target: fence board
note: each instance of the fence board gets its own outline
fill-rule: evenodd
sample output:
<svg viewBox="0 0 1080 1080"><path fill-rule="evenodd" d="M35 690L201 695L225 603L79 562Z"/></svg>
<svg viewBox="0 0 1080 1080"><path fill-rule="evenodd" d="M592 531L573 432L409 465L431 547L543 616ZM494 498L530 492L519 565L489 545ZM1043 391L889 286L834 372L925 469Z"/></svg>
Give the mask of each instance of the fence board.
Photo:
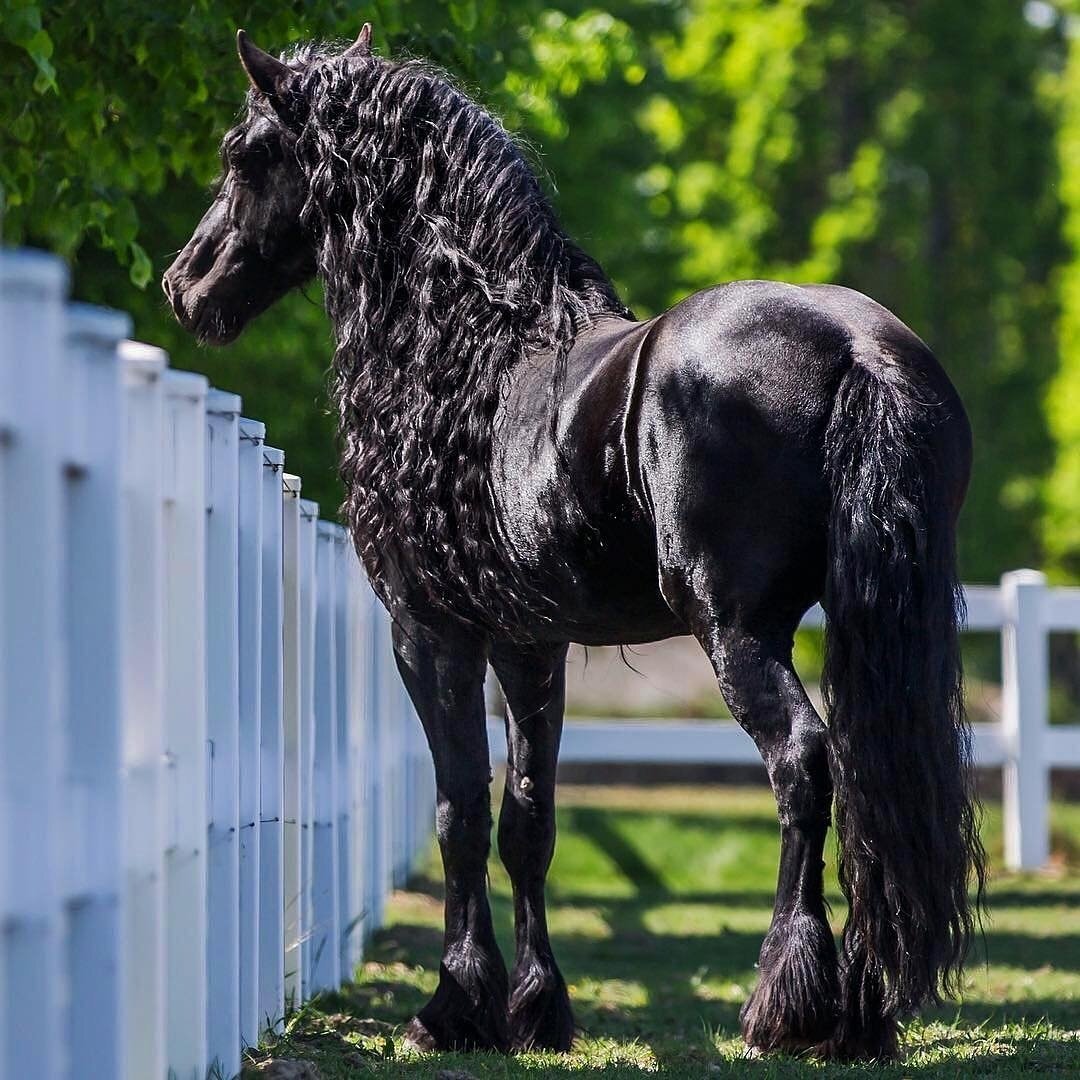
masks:
<svg viewBox="0 0 1080 1080"><path fill-rule="evenodd" d="M207 1031L209 1060L228 1078L239 1072L240 988L239 869L239 802L240 780L239 735L239 427L240 399L235 395L211 389L207 398L206 447L207 479L206 502L206 611L207 733L209 744L209 820L207 846Z"/></svg>
<svg viewBox="0 0 1080 1080"><path fill-rule="evenodd" d="M345 531L337 525L332 527L335 588L330 597L334 622L335 723L334 737L336 742L335 804L337 853L338 957L340 979L349 979L353 973L357 919L359 908L352 890L354 835L351 807L352 775L353 764L349 727L351 720L349 705L352 690L350 677L351 597L355 585L348 568L349 547Z"/></svg>
<svg viewBox="0 0 1080 1080"><path fill-rule="evenodd" d="M259 697L259 815L259 939L257 1024L272 1031L279 1031L284 1013L284 945L285 941L283 835L284 805L283 662L283 605L282 550L284 453L264 445L262 453L261 498L261 651L261 689Z"/></svg>
<svg viewBox="0 0 1080 1080"><path fill-rule="evenodd" d="M56 430L64 327L62 300L67 275L58 263L33 254L4 253L0 258L0 319L7 345L5 390L10 424L0 460L5 511L0 517L0 549L5 559L0 601L5 632L0 660L0 792L0 830L4 830L3 933L0 937L0 1028L7 1075L52 1079L61 1075L65 1055L54 1025L64 1006L60 880L62 711L63 663L60 594L62 576L60 436Z"/></svg>
<svg viewBox="0 0 1080 1080"><path fill-rule="evenodd" d="M312 884L313 872L313 827L314 799L313 792L316 658L315 639L316 595L316 539L319 507L313 501L301 499L299 531L300 645L300 721L301 727L300 798L301 874L302 915L301 934L304 944L302 974L303 998L311 997L316 945L313 939L315 927Z"/></svg>
<svg viewBox="0 0 1080 1080"><path fill-rule="evenodd" d="M63 588L66 682L64 707L66 860L67 1076L90 1080L113 1080L123 1074L121 889L123 860L123 809L121 771L123 678L122 674L123 572L126 555L122 510L122 472L123 397L118 346L131 327L126 315L78 305L69 308L63 389L69 406L65 450Z"/></svg>
<svg viewBox="0 0 1080 1080"><path fill-rule="evenodd" d="M313 959L311 977L311 992L336 988L340 982L340 917L338 887L337 797L337 656L334 599L336 572L334 525L320 521L316 539L316 590L314 706L314 737L312 763L312 890L313 907L312 934Z"/></svg>
<svg viewBox="0 0 1080 1080"><path fill-rule="evenodd" d="M238 931L239 935L238 1024L241 1045L257 1045L259 1030L260 840L262 640L262 491L264 424L241 417L238 428L238 520L237 585L238 609L238 732L237 745L239 769L238 808Z"/></svg>
<svg viewBox="0 0 1080 1080"><path fill-rule="evenodd" d="M283 834L284 856L285 991L287 1001L298 1005L303 999L304 944L303 927L305 922L302 830L304 818L302 781L304 748L303 732L304 728L301 686L302 642L301 623L300 478L286 474L283 478L283 668L284 829Z"/></svg>
<svg viewBox="0 0 1080 1080"><path fill-rule="evenodd" d="M206 380L201 376L171 371L166 374L165 543L165 718L167 771L166 930L167 967L166 1000L168 1061L178 1080L204 1080L208 1065L206 1018L207 982L206 926L208 806L205 579L206 553Z"/></svg>
<svg viewBox="0 0 1080 1080"><path fill-rule="evenodd" d="M164 754L164 544L163 485L164 406L163 385L166 357L161 350L133 342L121 344L126 410L124 462L124 525L127 551L133 554L126 561L125 627L122 642L124 662L123 762L125 779L126 835L124 1003L127 1080L164 1076L166 1065L165 1028L165 911L164 874L165 825Z"/></svg>

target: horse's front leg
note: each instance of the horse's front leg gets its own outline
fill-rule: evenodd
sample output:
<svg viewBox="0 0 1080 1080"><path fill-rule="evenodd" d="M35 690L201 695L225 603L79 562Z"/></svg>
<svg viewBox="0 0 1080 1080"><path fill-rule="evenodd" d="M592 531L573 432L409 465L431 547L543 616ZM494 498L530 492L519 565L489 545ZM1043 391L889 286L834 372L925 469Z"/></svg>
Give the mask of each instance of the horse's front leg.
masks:
<svg viewBox="0 0 1080 1080"><path fill-rule="evenodd" d="M457 624L434 630L405 618L394 621L394 646L398 667L423 725L434 758L437 792L437 832L445 875L445 934L438 989L411 1022L406 1032L406 1041L423 1050L510 1049L507 1022L508 982L506 968L495 941L487 895L487 862L491 833L490 773L483 688L486 665L486 643Z"/></svg>
<svg viewBox="0 0 1080 1080"><path fill-rule="evenodd" d="M509 1006L510 1032L514 1049L569 1050L575 1032L566 985L553 956L547 928L544 891L555 840L554 789L564 703L566 645L526 648L502 644L493 649L492 662L507 701L506 720L508 754L506 780L498 833L499 854L509 873L514 895L516 954L512 973Z"/></svg>

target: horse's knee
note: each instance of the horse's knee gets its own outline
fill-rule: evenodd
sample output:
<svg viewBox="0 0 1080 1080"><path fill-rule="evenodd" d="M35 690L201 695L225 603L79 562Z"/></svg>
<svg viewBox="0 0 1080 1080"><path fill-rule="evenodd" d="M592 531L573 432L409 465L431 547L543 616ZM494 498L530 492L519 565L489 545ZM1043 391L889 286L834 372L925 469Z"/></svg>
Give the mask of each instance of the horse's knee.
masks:
<svg viewBox="0 0 1080 1080"><path fill-rule="evenodd" d="M436 834L441 847L445 853L455 856L479 856L485 860L490 847L491 813L490 792L485 778L483 782L463 783L459 781L448 790L440 792L436 812Z"/></svg>
<svg viewBox="0 0 1080 1080"><path fill-rule="evenodd" d="M535 797L531 791L523 797L507 792L500 815L497 837L499 856L511 877L516 878L532 867L541 877L545 873L554 848L555 830L554 799L545 793Z"/></svg>

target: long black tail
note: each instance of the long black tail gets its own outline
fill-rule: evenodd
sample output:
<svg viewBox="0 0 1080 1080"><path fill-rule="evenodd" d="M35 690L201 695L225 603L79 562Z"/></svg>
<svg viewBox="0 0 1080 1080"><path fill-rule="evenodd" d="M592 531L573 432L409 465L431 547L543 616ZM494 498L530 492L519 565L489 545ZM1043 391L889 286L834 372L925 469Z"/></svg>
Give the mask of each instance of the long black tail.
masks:
<svg viewBox="0 0 1080 1080"><path fill-rule="evenodd" d="M955 569L955 494L946 490L944 463L935 463L934 430L947 419L944 409L910 372L889 358L856 361L843 378L828 429L826 451L832 496L826 605L828 626L823 684L829 719L841 883L850 906L841 959L846 1011L856 1011L868 1024L914 1012L925 1002L956 991L968 945L977 923L984 878L984 855L978 835L979 810L972 788L970 732L964 717L958 632L964 609Z"/></svg>

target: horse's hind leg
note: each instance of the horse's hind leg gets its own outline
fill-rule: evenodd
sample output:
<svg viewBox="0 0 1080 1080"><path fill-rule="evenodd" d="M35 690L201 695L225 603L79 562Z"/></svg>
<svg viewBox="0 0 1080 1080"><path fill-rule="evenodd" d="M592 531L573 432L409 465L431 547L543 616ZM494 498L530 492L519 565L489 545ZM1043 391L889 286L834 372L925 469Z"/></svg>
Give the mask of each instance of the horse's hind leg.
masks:
<svg viewBox="0 0 1080 1080"><path fill-rule="evenodd" d="M575 1031L567 988L553 956L547 928L544 891L547 871L553 854L555 837L554 792L558 751L563 719L566 645L524 648L496 645L491 660L507 701L506 721L508 753L505 789L498 829L499 853L510 875L514 898L516 954L510 981L509 1020L513 1049L569 1050Z"/></svg>
<svg viewBox="0 0 1080 1080"><path fill-rule="evenodd" d="M763 1050L801 1051L827 1040L836 1026L838 1009L837 956L823 897L823 846L829 823L831 787L825 729L792 667L790 637L757 636L742 628L723 633L714 661L724 694L736 719L750 733L761 752L777 802L781 831L781 851L773 919L760 951L758 984L739 1015L746 1045Z"/></svg>
<svg viewBox="0 0 1080 1080"><path fill-rule="evenodd" d="M495 940L487 895L487 859L491 843L490 774L483 689L486 661L484 643L457 626L442 635L401 618L394 623L394 647L398 666L422 723L434 757L437 792L437 833L445 874L445 935L437 991L406 1029L406 1040L423 1050L509 1049L507 1022L508 974Z"/></svg>
<svg viewBox="0 0 1080 1080"><path fill-rule="evenodd" d="M828 1040L836 1025L838 1012L838 969L836 947L827 921L823 892L823 847L830 816L831 786L825 729L792 666L792 637L798 618L750 620L744 616L725 625L713 613L706 622L700 607L690 623L713 663L722 690L736 720L750 734L761 753L777 803L781 832L781 853L773 918L759 955L759 982L740 1014L743 1035L749 1048L800 1052Z"/></svg>

